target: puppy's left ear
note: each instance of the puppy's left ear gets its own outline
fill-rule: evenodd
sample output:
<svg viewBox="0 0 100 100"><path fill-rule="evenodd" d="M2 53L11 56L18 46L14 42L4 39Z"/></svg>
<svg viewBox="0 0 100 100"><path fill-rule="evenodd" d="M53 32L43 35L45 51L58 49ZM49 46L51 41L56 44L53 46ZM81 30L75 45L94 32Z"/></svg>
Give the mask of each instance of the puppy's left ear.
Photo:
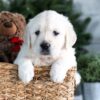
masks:
<svg viewBox="0 0 100 100"><path fill-rule="evenodd" d="M76 34L72 25L68 19L67 17L66 19L66 30L65 28L66 32L65 39L66 48L71 47L74 45L77 39L77 38Z"/></svg>
<svg viewBox="0 0 100 100"><path fill-rule="evenodd" d="M24 37L24 42L28 48L31 48L32 47L31 40L31 34L29 24L26 26Z"/></svg>

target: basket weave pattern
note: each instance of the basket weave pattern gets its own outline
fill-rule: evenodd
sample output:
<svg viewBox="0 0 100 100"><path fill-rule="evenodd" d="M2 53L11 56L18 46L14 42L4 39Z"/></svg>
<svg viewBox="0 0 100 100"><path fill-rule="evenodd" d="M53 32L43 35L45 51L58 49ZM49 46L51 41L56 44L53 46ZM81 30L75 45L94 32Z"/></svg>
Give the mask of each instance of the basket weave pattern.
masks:
<svg viewBox="0 0 100 100"><path fill-rule="evenodd" d="M34 78L29 84L25 85L18 79L18 73L17 66L13 64L4 63L0 63L0 100L73 100L74 96L75 83L74 79L74 75L76 71L76 68L74 67L68 71L67 76L64 81L63 83L55 83L50 80L49 71L50 71L50 67L36 67L35 70L35 76Z"/></svg>

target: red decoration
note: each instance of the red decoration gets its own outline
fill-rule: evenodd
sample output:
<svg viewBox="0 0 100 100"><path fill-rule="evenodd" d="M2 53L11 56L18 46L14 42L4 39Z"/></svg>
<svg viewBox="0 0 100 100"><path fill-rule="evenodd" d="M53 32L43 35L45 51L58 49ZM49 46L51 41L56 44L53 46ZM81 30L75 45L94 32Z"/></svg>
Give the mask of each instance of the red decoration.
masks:
<svg viewBox="0 0 100 100"><path fill-rule="evenodd" d="M14 52L18 52L20 49L20 45L22 45L23 41L23 40L18 37L14 37L10 39L10 42L13 44L15 45L10 49Z"/></svg>
<svg viewBox="0 0 100 100"><path fill-rule="evenodd" d="M10 49L15 52L18 52L20 50L20 46L18 45L15 46Z"/></svg>
<svg viewBox="0 0 100 100"><path fill-rule="evenodd" d="M23 41L23 40L18 37L14 37L10 39L11 43L15 43L13 44L19 43L20 44L21 43L22 45Z"/></svg>

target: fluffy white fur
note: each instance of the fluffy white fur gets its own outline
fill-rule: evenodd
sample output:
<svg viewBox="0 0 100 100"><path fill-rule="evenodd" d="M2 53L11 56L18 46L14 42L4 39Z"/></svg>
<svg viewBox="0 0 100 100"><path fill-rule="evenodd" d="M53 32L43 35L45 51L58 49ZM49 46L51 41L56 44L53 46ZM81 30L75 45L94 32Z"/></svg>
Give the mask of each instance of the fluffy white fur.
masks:
<svg viewBox="0 0 100 100"><path fill-rule="evenodd" d="M72 67L75 66L77 66L75 55L75 51L73 47L72 47L75 43L77 38L74 30L72 25L68 19L68 18L54 11L48 10L49 11L45 11L39 14L30 20L26 28L25 38L24 42L25 41L21 48L21 49L14 63L17 64L18 64L19 68L18 69L19 77L24 83L28 83L33 79L34 75L34 66L47 66L51 65L51 69L50 73L51 79L52 81L60 83L63 82L64 79L68 70ZM50 55L43 55L40 53L41 51L40 45L42 41L46 41L51 44L50 51ZM76 75L76 83L79 83L80 81L80 77L77 73ZM59 35L55 36L54 37L53 31L55 31L59 32ZM38 30L40 30L40 32L39 36L36 36L35 33Z"/></svg>

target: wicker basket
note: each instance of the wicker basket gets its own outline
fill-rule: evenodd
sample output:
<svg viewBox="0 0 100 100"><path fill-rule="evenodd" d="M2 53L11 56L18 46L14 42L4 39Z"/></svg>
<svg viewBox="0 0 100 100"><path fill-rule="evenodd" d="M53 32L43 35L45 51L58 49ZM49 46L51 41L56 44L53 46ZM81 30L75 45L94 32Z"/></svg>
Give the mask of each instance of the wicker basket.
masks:
<svg viewBox="0 0 100 100"><path fill-rule="evenodd" d="M12 64L6 63L0 63L0 100L73 100L74 96L75 82L74 77L75 71L76 73L76 68L74 67L68 71L67 77L66 77L64 82L60 84L58 83L51 82L49 77L49 73L50 67L36 67L35 70L35 76L33 80L34 81L31 81L28 85L24 85L18 78L17 66Z"/></svg>

